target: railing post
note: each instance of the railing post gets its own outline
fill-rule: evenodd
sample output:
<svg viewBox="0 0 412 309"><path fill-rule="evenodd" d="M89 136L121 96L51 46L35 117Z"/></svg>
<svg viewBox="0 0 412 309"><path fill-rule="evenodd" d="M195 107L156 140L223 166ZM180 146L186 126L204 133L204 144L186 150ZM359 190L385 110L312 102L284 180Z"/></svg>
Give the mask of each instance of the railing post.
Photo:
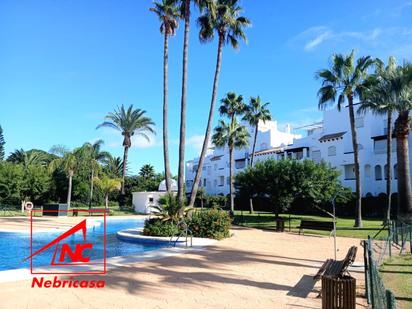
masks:
<svg viewBox="0 0 412 309"><path fill-rule="evenodd" d="M368 264L369 276L370 280L369 281L370 285L369 286L370 295L372 308L376 308L375 305L374 285L373 274L373 262L371 244L371 238L372 237L368 236L368 250L367 250L369 265Z"/></svg>
<svg viewBox="0 0 412 309"><path fill-rule="evenodd" d="M394 295L392 291L388 289L386 291L386 295L387 309L396 309L396 300Z"/></svg>
<svg viewBox="0 0 412 309"><path fill-rule="evenodd" d="M365 296L366 294L367 303L370 304L371 298L370 300L369 282L370 279L368 278L369 272L368 273L369 266L367 248L368 246L367 241L363 240L364 254L364 259L365 277Z"/></svg>

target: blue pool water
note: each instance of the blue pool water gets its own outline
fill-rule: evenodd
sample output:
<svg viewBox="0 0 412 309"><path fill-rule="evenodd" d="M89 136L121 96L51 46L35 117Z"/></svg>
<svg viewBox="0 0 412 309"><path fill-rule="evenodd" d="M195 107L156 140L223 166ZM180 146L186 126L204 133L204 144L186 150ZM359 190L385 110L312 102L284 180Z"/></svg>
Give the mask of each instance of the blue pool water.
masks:
<svg viewBox="0 0 412 309"><path fill-rule="evenodd" d="M108 219L106 226L106 237L107 242L106 251L106 257L111 257L133 255L146 251L159 249L163 245L153 244L144 244L125 242L118 239L116 234L119 230L143 227L143 219ZM30 268L29 260L22 262L22 260L30 255L30 233L0 232L0 271L5 270L24 268ZM87 232L87 242L93 243L93 249L91 252L91 259L102 259L104 252L103 242L104 236L104 231L103 224L93 227L88 227ZM60 235L63 231L57 232L39 232L34 234L33 239L33 252L41 248ZM49 265L53 255L55 246L54 246L37 255L33 259L33 267ZM83 242L82 232L78 231L75 235L70 236L65 240L59 244L66 243L73 247L76 243ZM102 222L102 220L96 220L95 221Z"/></svg>

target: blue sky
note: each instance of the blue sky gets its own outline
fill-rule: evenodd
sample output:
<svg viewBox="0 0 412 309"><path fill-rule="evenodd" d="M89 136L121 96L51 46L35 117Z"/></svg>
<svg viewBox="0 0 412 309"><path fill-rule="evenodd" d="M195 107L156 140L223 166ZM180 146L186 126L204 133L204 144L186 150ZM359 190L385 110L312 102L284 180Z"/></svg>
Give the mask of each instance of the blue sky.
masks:
<svg viewBox="0 0 412 309"><path fill-rule="evenodd" d="M157 18L149 10L152 0L0 0L0 123L4 131L7 153L19 148L27 149L36 148L49 150L52 145L63 144L72 149L87 141L105 140L105 149L118 156L122 155L121 136L109 129L95 130L107 112L121 104L132 104L147 111L156 123L158 135L149 143L136 139L130 153L131 172L136 172L142 164L149 163L162 170L161 122L162 98L162 69L163 43ZM270 101L272 115L281 125L289 123L297 127L322 118L317 109L316 93L320 83L314 77L316 71L327 66L330 55L335 52L348 52L354 47L360 56L367 54L384 59L393 54L400 60L412 58L412 1L303 1L243 0L244 15L251 19L253 26L246 31L250 42L246 45L242 44L237 52L226 46L224 50L218 99L231 90L248 97L260 95L264 101ZM186 159L198 155L206 123L216 54L216 41L205 45L198 42L198 30L193 18L189 49L188 112ZM181 79L182 23L176 36L170 40L170 97L170 138L172 172L177 172L177 157ZM196 9L192 17L199 15Z"/></svg>

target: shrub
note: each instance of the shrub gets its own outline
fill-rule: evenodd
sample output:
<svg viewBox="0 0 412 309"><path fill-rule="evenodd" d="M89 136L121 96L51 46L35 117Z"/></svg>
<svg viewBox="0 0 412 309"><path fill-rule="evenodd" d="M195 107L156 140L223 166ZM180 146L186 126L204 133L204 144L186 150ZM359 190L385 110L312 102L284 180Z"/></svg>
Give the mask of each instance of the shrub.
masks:
<svg viewBox="0 0 412 309"><path fill-rule="evenodd" d="M170 237L173 236L178 235L179 231L177 225L170 221L164 221L159 218L151 218L153 219L146 220L144 226L143 235L150 236Z"/></svg>
<svg viewBox="0 0 412 309"><path fill-rule="evenodd" d="M227 212L217 209L209 209L207 210L194 212L192 217L188 224L192 232L194 237L211 238L219 240L225 238L230 237L231 218L229 216Z"/></svg>
<svg viewBox="0 0 412 309"><path fill-rule="evenodd" d="M216 195L214 196L208 196L207 199L208 206L211 208L215 208L217 207L224 208L227 202L227 197L222 195Z"/></svg>

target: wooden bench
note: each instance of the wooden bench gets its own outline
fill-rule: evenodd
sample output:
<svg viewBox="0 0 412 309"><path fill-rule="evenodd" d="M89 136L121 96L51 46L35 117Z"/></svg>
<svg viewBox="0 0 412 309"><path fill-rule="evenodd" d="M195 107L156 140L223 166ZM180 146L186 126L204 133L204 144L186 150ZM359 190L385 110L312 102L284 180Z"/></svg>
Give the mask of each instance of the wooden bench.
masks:
<svg viewBox="0 0 412 309"><path fill-rule="evenodd" d="M342 260L339 261L331 259L327 259L314 277L314 281L319 281L323 276L342 277L346 273L349 266L352 265L356 257L357 250L357 246L352 246L348 251L346 257Z"/></svg>
<svg viewBox="0 0 412 309"><path fill-rule="evenodd" d="M319 221L305 220L301 220L300 226L298 226L299 230L299 236L304 229L317 230L333 231L334 226L332 221Z"/></svg>
<svg viewBox="0 0 412 309"><path fill-rule="evenodd" d="M103 215L101 214L106 213L106 215L110 215L110 210L105 208L92 208L88 210L89 215L91 216L95 214L98 215ZM76 216L77 218L79 211L79 209L73 209L73 216Z"/></svg>

